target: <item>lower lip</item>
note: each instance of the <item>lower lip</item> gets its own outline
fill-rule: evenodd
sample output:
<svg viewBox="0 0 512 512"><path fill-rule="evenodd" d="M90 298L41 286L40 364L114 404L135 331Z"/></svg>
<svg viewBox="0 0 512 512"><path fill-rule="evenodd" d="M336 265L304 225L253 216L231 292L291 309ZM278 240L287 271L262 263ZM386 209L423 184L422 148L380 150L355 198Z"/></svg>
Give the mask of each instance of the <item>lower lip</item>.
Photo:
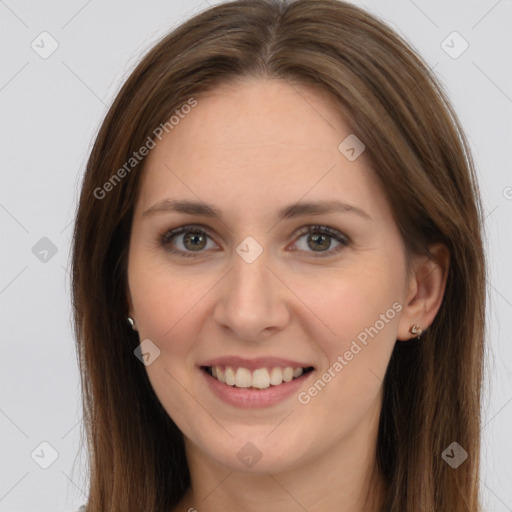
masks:
<svg viewBox="0 0 512 512"><path fill-rule="evenodd" d="M204 370L200 370L214 394L228 404L239 407L254 408L259 408L268 407L283 401L292 395L297 393L300 388L313 372L313 370L287 383L283 383L277 386L271 386L265 389L239 388L222 383L215 378L211 376Z"/></svg>

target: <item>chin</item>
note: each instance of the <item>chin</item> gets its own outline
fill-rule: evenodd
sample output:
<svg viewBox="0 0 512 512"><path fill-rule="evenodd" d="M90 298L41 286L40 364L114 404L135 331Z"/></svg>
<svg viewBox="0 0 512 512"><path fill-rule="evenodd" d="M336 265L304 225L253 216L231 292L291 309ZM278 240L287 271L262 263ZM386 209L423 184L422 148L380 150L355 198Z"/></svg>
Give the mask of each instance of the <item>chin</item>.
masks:
<svg viewBox="0 0 512 512"><path fill-rule="evenodd" d="M215 439L211 437L207 439L202 439L197 443L192 441L195 449L201 451L209 458L232 471L243 472L255 474L278 473L291 470L298 465L302 465L302 460L309 458L306 452L312 448L305 443L303 439L311 439L313 436L298 432L291 438L287 434L284 426L271 426L247 427L247 425L240 425L238 434L234 428L228 428L233 437L227 434L220 439ZM280 428L281 432L277 433Z"/></svg>

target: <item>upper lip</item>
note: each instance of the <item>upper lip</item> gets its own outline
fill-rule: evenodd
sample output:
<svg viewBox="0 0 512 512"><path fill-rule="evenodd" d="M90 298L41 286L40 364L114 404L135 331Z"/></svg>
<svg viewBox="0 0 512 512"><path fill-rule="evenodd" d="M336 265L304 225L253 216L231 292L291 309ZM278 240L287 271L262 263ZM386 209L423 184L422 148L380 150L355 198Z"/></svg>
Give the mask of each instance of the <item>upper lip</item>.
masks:
<svg viewBox="0 0 512 512"><path fill-rule="evenodd" d="M224 366L248 368L250 370L254 370L260 368L284 367L300 368L298 367L305 368L312 367L312 364L304 363L288 359L273 357L263 357L251 359L247 359L236 356L226 356L208 360L198 365L201 367Z"/></svg>

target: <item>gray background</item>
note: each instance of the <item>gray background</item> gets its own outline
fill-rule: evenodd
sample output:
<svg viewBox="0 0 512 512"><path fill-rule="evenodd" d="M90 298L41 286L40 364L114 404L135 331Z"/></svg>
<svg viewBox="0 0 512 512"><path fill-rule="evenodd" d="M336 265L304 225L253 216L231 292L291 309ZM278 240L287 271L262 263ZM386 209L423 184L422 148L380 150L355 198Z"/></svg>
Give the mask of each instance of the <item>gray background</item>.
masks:
<svg viewBox="0 0 512 512"><path fill-rule="evenodd" d="M0 73L1 186L0 191L1 258L0 285L0 321L2 348L0 363L0 511L62 511L75 509L86 500L85 456L79 454L81 420L78 372L71 324L69 254L73 217L86 160L100 122L119 88L145 51L171 28L214 2L177 0L123 1L73 0L35 1L0 0L2 63ZM510 439L512 420L512 277L511 268L512 175L510 166L512 94L512 4L511 0L451 1L402 0L390 1L369 0L358 3L385 20L410 41L441 79L459 115L474 151L484 201L490 274L488 328L490 354L486 379L481 484L487 510L494 512L512 511L512 443ZM39 55L51 48L51 38L39 35L46 30L59 46L47 59ZM52 462L52 449L39 443L49 442L58 457L46 470L39 466ZM466 40L470 47L460 55Z"/></svg>

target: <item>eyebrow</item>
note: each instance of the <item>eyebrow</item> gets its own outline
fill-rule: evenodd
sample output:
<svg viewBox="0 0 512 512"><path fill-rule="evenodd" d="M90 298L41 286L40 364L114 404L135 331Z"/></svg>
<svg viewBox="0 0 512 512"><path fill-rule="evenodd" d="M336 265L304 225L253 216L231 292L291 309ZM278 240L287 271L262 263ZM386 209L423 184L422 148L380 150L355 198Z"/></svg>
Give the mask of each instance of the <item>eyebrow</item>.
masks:
<svg viewBox="0 0 512 512"><path fill-rule="evenodd" d="M344 203L338 200L329 200L331 201L302 202L287 206L278 211L277 220L284 220L309 215L317 215L336 212L349 213L353 213L370 220L372 220L371 216L363 210L355 206ZM223 216L221 211L212 205L202 202L187 200L181 200L165 199L160 201L143 212L143 217L148 217L158 214L170 212L178 212L191 215L198 215L222 220Z"/></svg>

